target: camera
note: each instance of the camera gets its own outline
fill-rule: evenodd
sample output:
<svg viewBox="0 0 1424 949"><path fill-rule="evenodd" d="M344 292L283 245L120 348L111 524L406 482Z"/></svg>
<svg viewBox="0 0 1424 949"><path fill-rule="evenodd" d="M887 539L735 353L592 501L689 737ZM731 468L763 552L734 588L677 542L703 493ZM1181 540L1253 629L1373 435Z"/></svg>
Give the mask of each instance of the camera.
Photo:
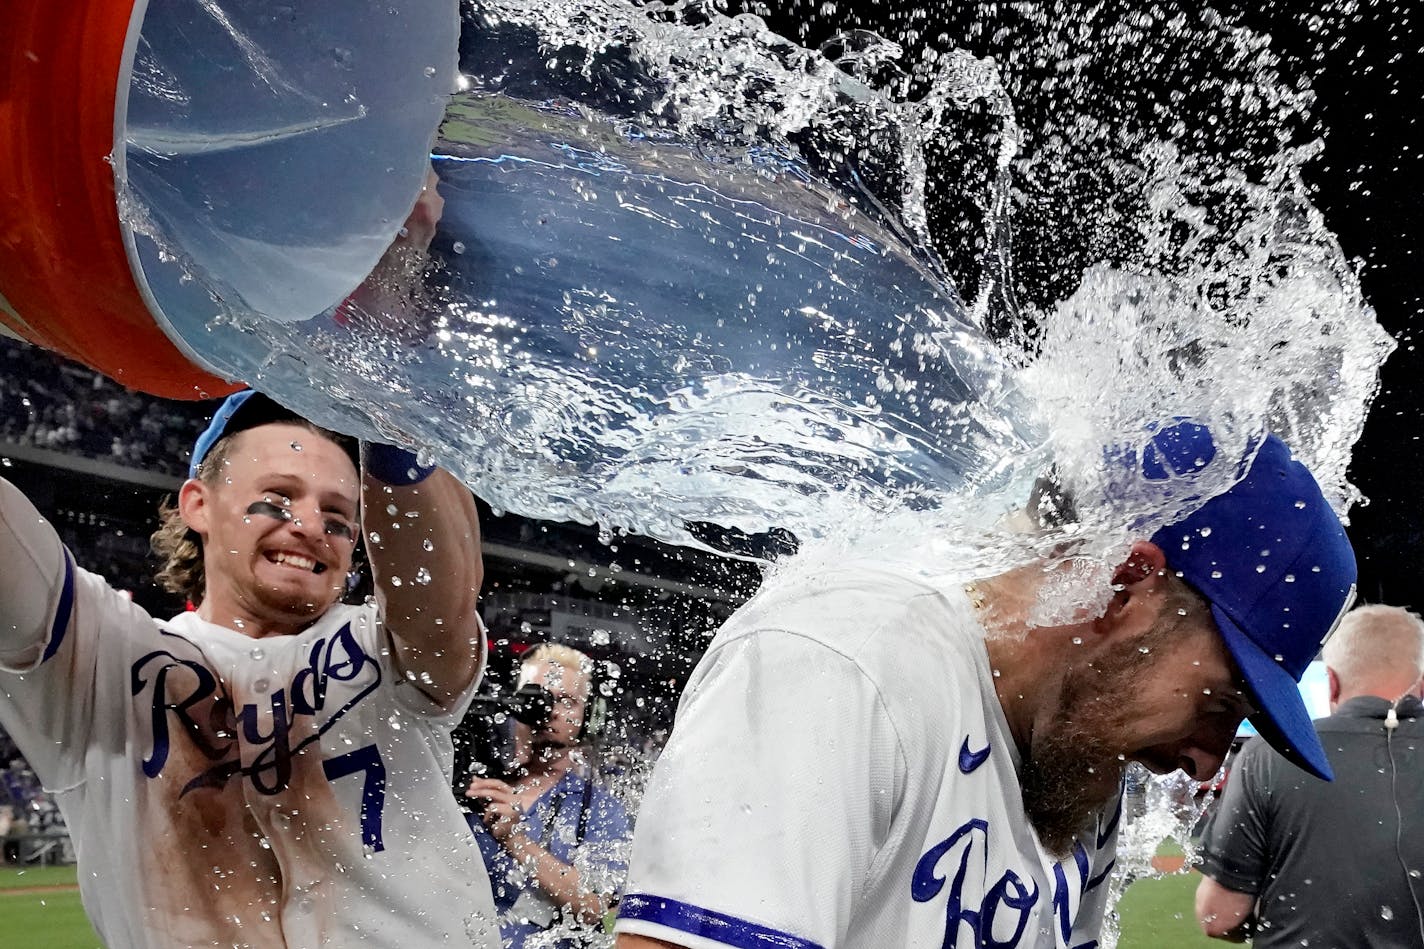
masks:
<svg viewBox="0 0 1424 949"><path fill-rule="evenodd" d="M515 754L514 723L519 721L536 733L548 727L553 715L555 701L551 692L538 683L528 683L513 691L502 694L500 689L475 695L465 718L453 735L455 746L455 790L458 798L465 802L464 792L473 776L507 780L516 775L521 765Z"/></svg>

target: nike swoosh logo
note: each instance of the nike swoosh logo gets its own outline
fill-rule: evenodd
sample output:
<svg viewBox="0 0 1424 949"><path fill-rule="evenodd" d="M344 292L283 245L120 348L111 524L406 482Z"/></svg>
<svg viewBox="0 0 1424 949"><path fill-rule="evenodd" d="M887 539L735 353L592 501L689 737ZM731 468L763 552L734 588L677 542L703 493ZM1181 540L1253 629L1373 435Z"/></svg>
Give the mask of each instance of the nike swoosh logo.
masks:
<svg viewBox="0 0 1424 949"><path fill-rule="evenodd" d="M967 735L960 748L958 765L961 772L967 775L978 769L988 758L991 752L991 745L987 744L981 749L976 751L971 751L969 745L969 739Z"/></svg>

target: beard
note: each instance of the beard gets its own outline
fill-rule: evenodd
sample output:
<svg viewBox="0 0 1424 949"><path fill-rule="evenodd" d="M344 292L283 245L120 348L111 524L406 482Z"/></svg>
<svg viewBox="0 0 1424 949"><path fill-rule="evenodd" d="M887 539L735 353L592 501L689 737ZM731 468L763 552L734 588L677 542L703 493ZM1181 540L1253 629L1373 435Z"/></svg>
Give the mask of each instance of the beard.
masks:
<svg viewBox="0 0 1424 949"><path fill-rule="evenodd" d="M1137 676L1153 662L1164 660L1152 650L1143 654L1134 642L1121 652L1109 655L1091 666L1072 666L1065 674L1060 700L1047 728L1036 730L1021 770L1020 780L1026 815L1044 849L1058 860L1068 855L1076 839L1118 790L1127 764L1121 736L1124 732L1123 705ZM1139 642L1160 641L1164 636L1149 634Z"/></svg>

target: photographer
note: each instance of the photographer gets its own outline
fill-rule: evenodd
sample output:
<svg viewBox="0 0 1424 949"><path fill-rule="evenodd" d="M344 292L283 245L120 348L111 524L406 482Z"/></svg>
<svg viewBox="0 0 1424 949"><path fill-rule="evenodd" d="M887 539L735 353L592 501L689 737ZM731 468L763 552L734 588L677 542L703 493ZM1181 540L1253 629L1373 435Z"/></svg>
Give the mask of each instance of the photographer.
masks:
<svg viewBox="0 0 1424 949"><path fill-rule="evenodd" d="M481 806L468 817L489 871L504 944L512 949L522 949L530 936L564 922L571 934L558 945L577 946L581 942L572 931L576 926L597 927L626 871L626 843L630 836L629 816L620 801L594 783L592 769L580 749L601 723L601 704L592 693L593 664L588 656L567 646L545 643L530 649L521 662L516 696L520 707L514 713L516 767L507 780L476 776L464 793Z"/></svg>

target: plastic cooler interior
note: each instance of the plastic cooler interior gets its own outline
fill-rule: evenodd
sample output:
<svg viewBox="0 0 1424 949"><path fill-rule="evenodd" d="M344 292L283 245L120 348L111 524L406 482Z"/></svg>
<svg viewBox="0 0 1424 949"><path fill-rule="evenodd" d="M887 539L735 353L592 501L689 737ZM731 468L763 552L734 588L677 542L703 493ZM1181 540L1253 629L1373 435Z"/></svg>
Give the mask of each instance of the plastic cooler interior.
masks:
<svg viewBox="0 0 1424 949"><path fill-rule="evenodd" d="M234 306L283 323L307 319L339 303L370 271L400 226L425 176L430 145L453 83L459 21L451 0L381 0L302 0L302 4L192 0L153 0L135 6L130 52L116 116L116 169L121 220L137 278L153 313L180 342L198 334L217 311L210 298L213 292Z"/></svg>

